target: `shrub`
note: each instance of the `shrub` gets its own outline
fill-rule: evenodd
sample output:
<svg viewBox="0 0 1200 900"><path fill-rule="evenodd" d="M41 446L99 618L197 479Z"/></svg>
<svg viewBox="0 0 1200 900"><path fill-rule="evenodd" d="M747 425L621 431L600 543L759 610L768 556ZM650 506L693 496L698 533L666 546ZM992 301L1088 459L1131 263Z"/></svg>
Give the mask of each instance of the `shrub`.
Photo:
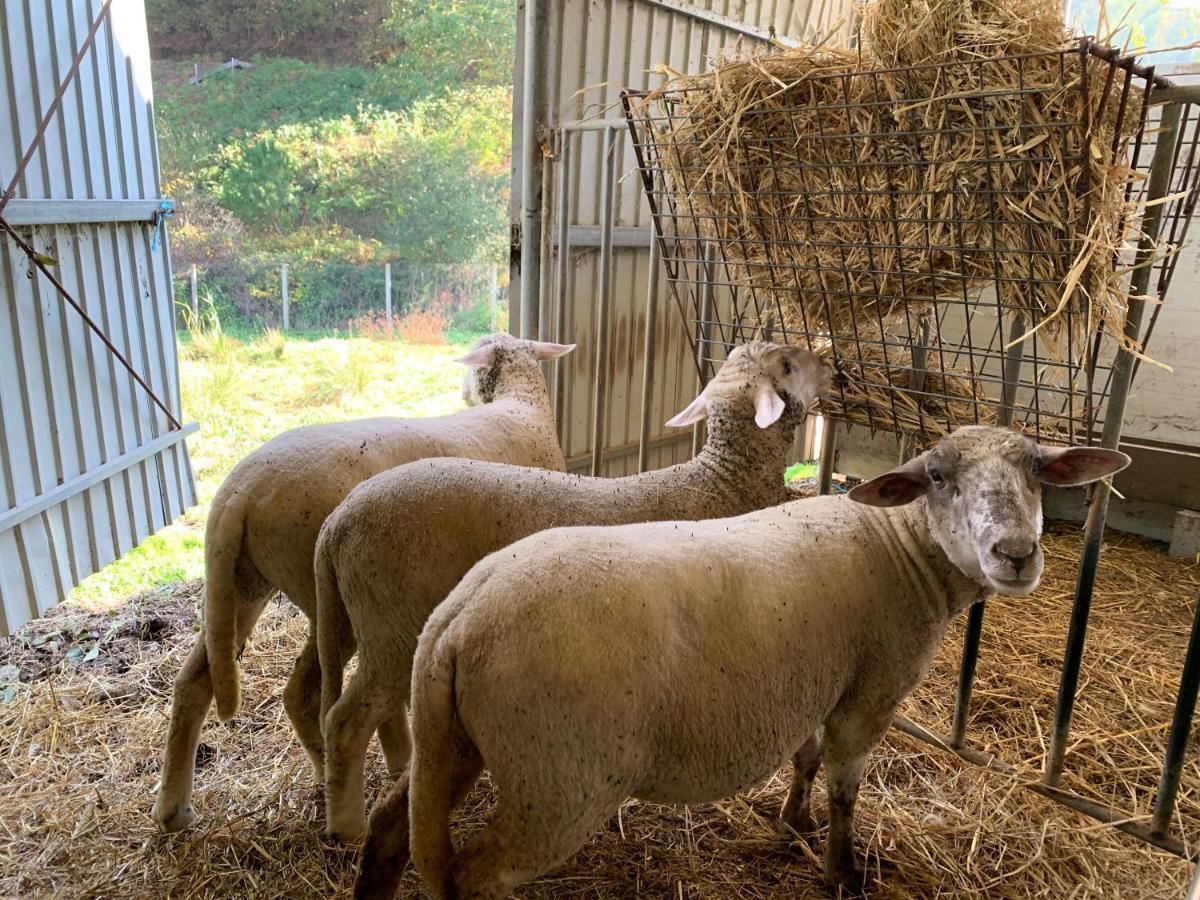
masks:
<svg viewBox="0 0 1200 900"><path fill-rule="evenodd" d="M376 311L364 314L352 319L347 323L351 334L370 340L393 340L396 336L396 320L394 316L390 324L385 311Z"/></svg>
<svg viewBox="0 0 1200 900"><path fill-rule="evenodd" d="M407 343L420 344L445 344L445 333L448 323L446 317L438 312L421 310L415 310L408 313L397 322L395 330L398 336Z"/></svg>

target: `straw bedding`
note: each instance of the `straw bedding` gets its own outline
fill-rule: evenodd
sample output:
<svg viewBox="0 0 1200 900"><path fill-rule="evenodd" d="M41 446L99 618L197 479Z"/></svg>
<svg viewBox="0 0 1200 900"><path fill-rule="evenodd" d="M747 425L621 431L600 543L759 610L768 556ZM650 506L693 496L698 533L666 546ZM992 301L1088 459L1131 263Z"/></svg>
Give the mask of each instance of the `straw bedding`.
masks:
<svg viewBox="0 0 1200 900"><path fill-rule="evenodd" d="M0 896L129 897L292 897L345 895L352 881L354 853L322 839L321 800L279 702L284 680L303 639L304 621L286 602L272 604L246 650L246 711L229 727L209 721L203 731L196 797L199 826L180 835L160 836L149 817L169 711L170 683L194 639L200 586L193 584L131 600L107 614L64 607L0 647L0 666L17 666L23 679L0 712ZM877 881L876 897L1179 897L1191 873L1190 865L1024 790L1016 778L977 770L935 749L893 732L870 762L859 807L858 838ZM1145 815L1153 792L1200 576L1195 567L1167 558L1158 546L1110 533L1101 565L1068 775L1071 787ZM786 768L766 785L721 803L688 809L630 802L567 866L519 892L528 898L762 898L827 897L813 850L775 837L770 824L785 791ZM1077 527L1055 527L1045 540L1050 565L1044 585L1032 599L994 601L988 609L972 730L976 743L1034 774L1050 724L1079 540ZM961 621L948 640L929 679L903 711L928 726L946 729L960 645ZM1200 833L1200 764L1193 754L1187 761L1178 829L1187 837ZM470 828L484 817L492 799L485 785L470 798L464 819ZM368 788L373 797L383 786L382 762L374 759ZM403 895L417 896L416 880L408 875ZM819 786L814 811L824 817L824 796Z"/></svg>
<svg viewBox="0 0 1200 900"><path fill-rule="evenodd" d="M694 217L701 234L718 243L733 281L744 287L762 313L782 308L786 326L811 334L833 335L840 363L853 359L877 386L888 381L881 347L855 342L856 325L907 335L907 325L940 301L959 302L996 283L1001 305L1027 329L1038 327L1038 354L1079 364L1099 324L1108 338L1123 344L1132 214L1125 190L1137 176L1128 163L1128 148L1141 111L1137 94L1119 125L1119 90L1103 93L1109 63L1053 52L1072 45L1058 0L874 0L864 7L861 50L820 47L719 59L710 73L674 78L643 101L677 214ZM889 391L858 397L847 417L856 421L891 414ZM1091 95L1079 90L1085 66Z"/></svg>

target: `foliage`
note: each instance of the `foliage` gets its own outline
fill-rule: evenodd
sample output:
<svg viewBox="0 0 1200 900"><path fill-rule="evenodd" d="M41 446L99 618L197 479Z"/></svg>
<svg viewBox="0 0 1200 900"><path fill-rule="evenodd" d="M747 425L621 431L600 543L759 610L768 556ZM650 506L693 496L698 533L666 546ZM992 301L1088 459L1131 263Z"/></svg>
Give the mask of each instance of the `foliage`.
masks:
<svg viewBox="0 0 1200 900"><path fill-rule="evenodd" d="M409 312L396 323L395 330L400 339L413 344L441 345L445 343L445 331L449 323L444 315L435 311L417 309Z"/></svg>

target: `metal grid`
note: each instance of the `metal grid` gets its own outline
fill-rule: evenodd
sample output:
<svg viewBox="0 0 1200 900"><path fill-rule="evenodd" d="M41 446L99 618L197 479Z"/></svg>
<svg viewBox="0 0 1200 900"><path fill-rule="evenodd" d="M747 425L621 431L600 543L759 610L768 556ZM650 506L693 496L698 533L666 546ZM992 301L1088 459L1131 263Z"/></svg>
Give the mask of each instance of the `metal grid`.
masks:
<svg viewBox="0 0 1200 900"><path fill-rule="evenodd" d="M687 88L626 96L626 109L671 291L687 321L702 380L711 375L729 348L764 331L827 354L839 374L836 391L821 404L825 416L928 440L967 424L1013 424L1049 442L1090 443L1100 435L1112 382L1116 343L1104 339L1104 323L1089 314L1083 279L1060 311L1059 297L1090 221L1088 154L1096 118L1115 108L1112 153L1135 173L1125 186L1126 200L1145 199L1156 139L1150 124L1152 72L1086 43L1058 53L926 66L917 84L975 82L979 89L914 104L914 92L888 92L886 84L907 85L914 69L816 74L782 91L784 108L745 110L745 130L754 136L724 168L696 163L696 148L678 145L690 100ZM931 171L948 162L963 128L940 126L939 104L969 109L977 136L997 149L956 168L970 191L898 186L892 175L901 170ZM1200 184L1196 140L1176 145L1161 215L1161 235L1170 246L1182 243ZM1078 192L1072 221L1046 224L1014 213L1031 190L1043 184L1047 164L1062 175L1055 189ZM1153 297L1164 298L1177 257L1153 242L1134 248L1136 229L1114 266L1129 273L1151 264ZM837 113L815 131L773 132L755 116L797 113ZM1031 111L1055 91L1079 93L1074 120L1038 122ZM798 169L815 169L828 185L822 191L796 187ZM747 183L762 188L729 212L733 194ZM1026 70L1056 71L1053 83L1027 84ZM1018 75L1009 88L991 71L1001 65ZM1142 332L1131 335L1144 347L1157 315ZM1022 111L1017 120L992 113L1005 107ZM704 134L685 131L685 140L700 144ZM1025 148L1034 137L1049 151ZM847 85L853 77L860 89L853 99ZM872 192L887 202L861 203Z"/></svg>

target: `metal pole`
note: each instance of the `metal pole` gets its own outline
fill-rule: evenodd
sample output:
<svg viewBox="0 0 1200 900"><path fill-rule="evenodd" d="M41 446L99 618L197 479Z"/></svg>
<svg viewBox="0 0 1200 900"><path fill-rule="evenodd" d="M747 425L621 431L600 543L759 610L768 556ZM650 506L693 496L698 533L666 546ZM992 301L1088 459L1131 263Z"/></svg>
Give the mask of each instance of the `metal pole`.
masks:
<svg viewBox="0 0 1200 900"><path fill-rule="evenodd" d="M649 259L649 270L645 318L644 365L642 388L642 405L639 435L638 472L645 472L648 467L649 441L653 395L653 382L655 370L656 336L660 256L659 241L655 238L651 240Z"/></svg>
<svg viewBox="0 0 1200 900"><path fill-rule="evenodd" d="M570 256L570 194L571 162L570 151L571 141L570 134L564 131L560 135L558 150L558 163L560 178L558 190L558 234L557 249L555 342L564 343L567 331L568 292ZM561 361L556 369L555 382L555 412L560 443L565 446L567 431L565 411L565 393L567 377L567 364Z"/></svg>
<svg viewBox="0 0 1200 900"><path fill-rule="evenodd" d="M913 372L911 384L911 390L917 403L921 403L921 394L924 390L928 351L931 331L928 316L921 316L918 323L918 333L916 341L912 343L911 359ZM914 438L902 434L900 440L899 463L904 463L912 456L916 443Z"/></svg>
<svg viewBox="0 0 1200 900"><path fill-rule="evenodd" d="M710 335L710 324L713 317L713 272L715 257L715 246L711 243L706 243L703 254L703 262L704 280L701 286L701 301L697 326L696 362L699 373L699 387L701 391L706 387L708 381L706 365L704 361L706 349ZM693 457L699 454L704 444L705 428L705 421L701 420L693 426L693 440L692 453Z"/></svg>
<svg viewBox="0 0 1200 900"><path fill-rule="evenodd" d="M615 130L609 129L604 132L603 168L601 206L601 243L599 265L599 289L595 337L594 412L591 475L600 476L603 465L608 377L609 314L613 249L614 180L615 174Z"/></svg>
<svg viewBox="0 0 1200 900"><path fill-rule="evenodd" d="M190 290L191 308L194 321L198 321L199 310L198 299L198 281L197 268L193 263L190 273Z"/></svg>
<svg viewBox="0 0 1200 900"><path fill-rule="evenodd" d="M1177 796L1185 751L1188 742L1200 684L1200 600L1198 600L1195 612L1186 655L1158 791L1154 804L1151 831L1162 838L1167 835Z"/></svg>
<svg viewBox="0 0 1200 900"><path fill-rule="evenodd" d="M495 333L498 325L498 267L494 262L491 266L491 284L490 307L490 331Z"/></svg>
<svg viewBox="0 0 1200 900"><path fill-rule="evenodd" d="M391 332L393 318L392 301L392 283L391 264L385 262L385 287L385 311L386 321L389 333Z"/></svg>
<svg viewBox="0 0 1200 900"><path fill-rule="evenodd" d="M539 333L540 303L539 295L541 276L540 243L542 232L542 197L545 159L541 147L542 127L546 109L546 65L549 34L549 3L544 0L525 0L522 123L522 158L520 266L520 335L528 339L537 339Z"/></svg>
<svg viewBox="0 0 1200 900"><path fill-rule="evenodd" d="M1101 482L1094 486L1084 532L1084 541L1059 690L1053 733L1048 751L1044 776L1047 784L1056 785L1061 777L1070 730L1090 607L1110 493L1108 484ZM1142 233L1129 292L1130 297L1124 332L1128 340L1137 341L1145 303L1139 298L1147 295L1164 206L1160 203L1145 208L1142 220ZM1181 113L1180 104L1168 104L1163 111L1147 191L1147 201L1158 200L1168 193ZM1111 373L1111 390L1101 437L1102 448L1116 449L1120 441L1123 419L1135 358L1134 353L1123 351L1117 354Z"/></svg>
<svg viewBox="0 0 1200 900"><path fill-rule="evenodd" d="M1188 890L1186 900L1200 900L1200 865L1198 865Z"/></svg>
<svg viewBox="0 0 1200 900"><path fill-rule="evenodd" d="M818 494L827 495L831 492L833 471L836 452L836 421L827 417L822 417L822 435L818 475Z"/></svg>
<svg viewBox="0 0 1200 900"><path fill-rule="evenodd" d="M949 745L957 751L964 747L970 705L986 607L985 602L981 601L971 606L968 611ZM1009 346L1003 359L1001 406L998 415L998 424L1002 427L1011 426L1025 345L1013 343L1023 334L1025 329L1018 317L1014 315L1010 324L1008 340Z"/></svg>
<svg viewBox="0 0 1200 900"><path fill-rule="evenodd" d="M288 274L288 266L285 262L281 267L282 318L282 331L289 331L289 297Z"/></svg>

